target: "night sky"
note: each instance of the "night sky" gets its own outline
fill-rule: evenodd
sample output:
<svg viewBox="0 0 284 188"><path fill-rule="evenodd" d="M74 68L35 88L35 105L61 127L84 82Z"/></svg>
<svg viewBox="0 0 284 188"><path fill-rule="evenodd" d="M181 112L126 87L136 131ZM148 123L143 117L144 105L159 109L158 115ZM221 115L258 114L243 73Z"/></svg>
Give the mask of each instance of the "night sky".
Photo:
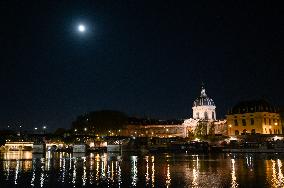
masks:
<svg viewBox="0 0 284 188"><path fill-rule="evenodd" d="M22 124L25 129L46 125L50 131L60 127L68 128L77 115L90 111L106 109L119 110L131 115L166 119L191 117L193 100L200 94L201 82L205 83L207 93L214 101L217 107L217 117L223 119L228 109L241 100L265 98L278 106L283 106L284 32L284 24L283 7L272 1L254 3L246 1L195 1L144 1L138 0L122 1L49 1L22 1L1 0L0 5L0 19L1 23L0 38L0 82L1 86L0 99L0 128ZM86 24L87 29L85 33L79 33L76 26L80 23Z"/></svg>

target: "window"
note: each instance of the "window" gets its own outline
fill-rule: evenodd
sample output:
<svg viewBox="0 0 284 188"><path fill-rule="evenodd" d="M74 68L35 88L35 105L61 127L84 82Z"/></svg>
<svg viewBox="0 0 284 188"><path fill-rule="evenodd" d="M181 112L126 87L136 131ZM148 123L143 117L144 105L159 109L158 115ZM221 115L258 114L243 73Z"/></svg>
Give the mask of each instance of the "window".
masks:
<svg viewBox="0 0 284 188"><path fill-rule="evenodd" d="M267 123L266 118L264 118L264 123L266 126Z"/></svg>
<svg viewBox="0 0 284 188"><path fill-rule="evenodd" d="M246 126L246 120L244 119L242 119L242 125L245 126Z"/></svg>
<svg viewBox="0 0 284 188"><path fill-rule="evenodd" d="M196 115L197 119L199 119L199 112L197 112Z"/></svg>
<svg viewBox="0 0 284 188"><path fill-rule="evenodd" d="M235 132L235 135L239 135L239 131L237 129Z"/></svg>
<svg viewBox="0 0 284 188"><path fill-rule="evenodd" d="M271 119L269 119L269 125L271 125Z"/></svg>
<svg viewBox="0 0 284 188"><path fill-rule="evenodd" d="M212 119L215 119L215 114L216 113L212 112Z"/></svg>
<svg viewBox="0 0 284 188"><path fill-rule="evenodd" d="M204 112L204 117L207 121L208 117L208 113L206 112Z"/></svg>
<svg viewBox="0 0 284 188"><path fill-rule="evenodd" d="M250 120L250 124L253 125L254 125L254 119L252 117Z"/></svg>
<svg viewBox="0 0 284 188"><path fill-rule="evenodd" d="M234 121L234 125L237 126L238 126L238 122L236 118Z"/></svg>

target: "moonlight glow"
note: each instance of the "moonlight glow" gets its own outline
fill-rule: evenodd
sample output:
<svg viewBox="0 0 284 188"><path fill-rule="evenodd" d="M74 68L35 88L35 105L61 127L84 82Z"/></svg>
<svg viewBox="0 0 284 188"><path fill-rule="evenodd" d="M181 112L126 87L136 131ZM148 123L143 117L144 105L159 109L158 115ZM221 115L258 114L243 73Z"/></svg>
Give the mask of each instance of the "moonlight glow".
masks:
<svg viewBox="0 0 284 188"><path fill-rule="evenodd" d="M78 27L78 31L83 33L84 31L85 33L86 29L85 25L80 24Z"/></svg>

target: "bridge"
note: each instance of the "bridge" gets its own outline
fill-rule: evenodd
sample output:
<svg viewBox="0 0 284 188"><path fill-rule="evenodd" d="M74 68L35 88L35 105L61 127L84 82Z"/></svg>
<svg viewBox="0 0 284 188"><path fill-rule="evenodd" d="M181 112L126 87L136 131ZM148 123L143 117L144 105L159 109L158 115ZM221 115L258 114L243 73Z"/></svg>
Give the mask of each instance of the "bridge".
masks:
<svg viewBox="0 0 284 188"><path fill-rule="evenodd" d="M14 142L8 141L7 143L6 141L4 148L5 146L5 150L10 151L17 151L28 150L32 150L33 148L34 143L32 142L26 142L22 141Z"/></svg>

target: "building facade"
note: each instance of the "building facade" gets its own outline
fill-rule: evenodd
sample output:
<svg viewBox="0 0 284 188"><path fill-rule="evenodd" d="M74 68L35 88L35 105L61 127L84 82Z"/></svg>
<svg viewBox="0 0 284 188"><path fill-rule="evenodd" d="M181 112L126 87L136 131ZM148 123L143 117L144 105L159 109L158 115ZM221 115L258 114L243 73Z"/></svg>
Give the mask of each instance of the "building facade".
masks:
<svg viewBox="0 0 284 188"><path fill-rule="evenodd" d="M122 136L143 137L158 137L162 138L175 137L184 137L184 128L181 126L183 121L181 120L159 120L155 119L137 118L133 117L128 119L128 125L122 130L121 134Z"/></svg>
<svg viewBox="0 0 284 188"><path fill-rule="evenodd" d="M211 121L212 120L216 120L216 107L213 100L207 96L204 86L202 86L200 96L196 98L196 99L193 103L193 108L192 106L193 114L193 119L207 120Z"/></svg>
<svg viewBox="0 0 284 188"><path fill-rule="evenodd" d="M254 134L282 134L282 126L279 110L264 99L261 100L243 101L234 106L227 114L228 132L229 135Z"/></svg>
<svg viewBox="0 0 284 188"><path fill-rule="evenodd" d="M160 120L134 119L130 119L129 123L126 128L122 130L121 135L125 136L144 137L159 137L163 138L174 137L187 137L193 133L205 135L210 134L220 134L227 135L227 127L226 120L216 120L216 107L214 102L211 98L207 96L206 91L204 86L202 86L200 94L193 102L192 110L193 114L192 118L186 119L182 121L178 120Z"/></svg>
<svg viewBox="0 0 284 188"><path fill-rule="evenodd" d="M204 86L202 84L200 95L194 100L192 108L193 114L192 118L186 119L183 124L184 127L186 127L187 135L192 134L199 135L218 134L227 134L226 120L217 120L216 115L216 106L214 102L211 98L207 96L206 91Z"/></svg>

